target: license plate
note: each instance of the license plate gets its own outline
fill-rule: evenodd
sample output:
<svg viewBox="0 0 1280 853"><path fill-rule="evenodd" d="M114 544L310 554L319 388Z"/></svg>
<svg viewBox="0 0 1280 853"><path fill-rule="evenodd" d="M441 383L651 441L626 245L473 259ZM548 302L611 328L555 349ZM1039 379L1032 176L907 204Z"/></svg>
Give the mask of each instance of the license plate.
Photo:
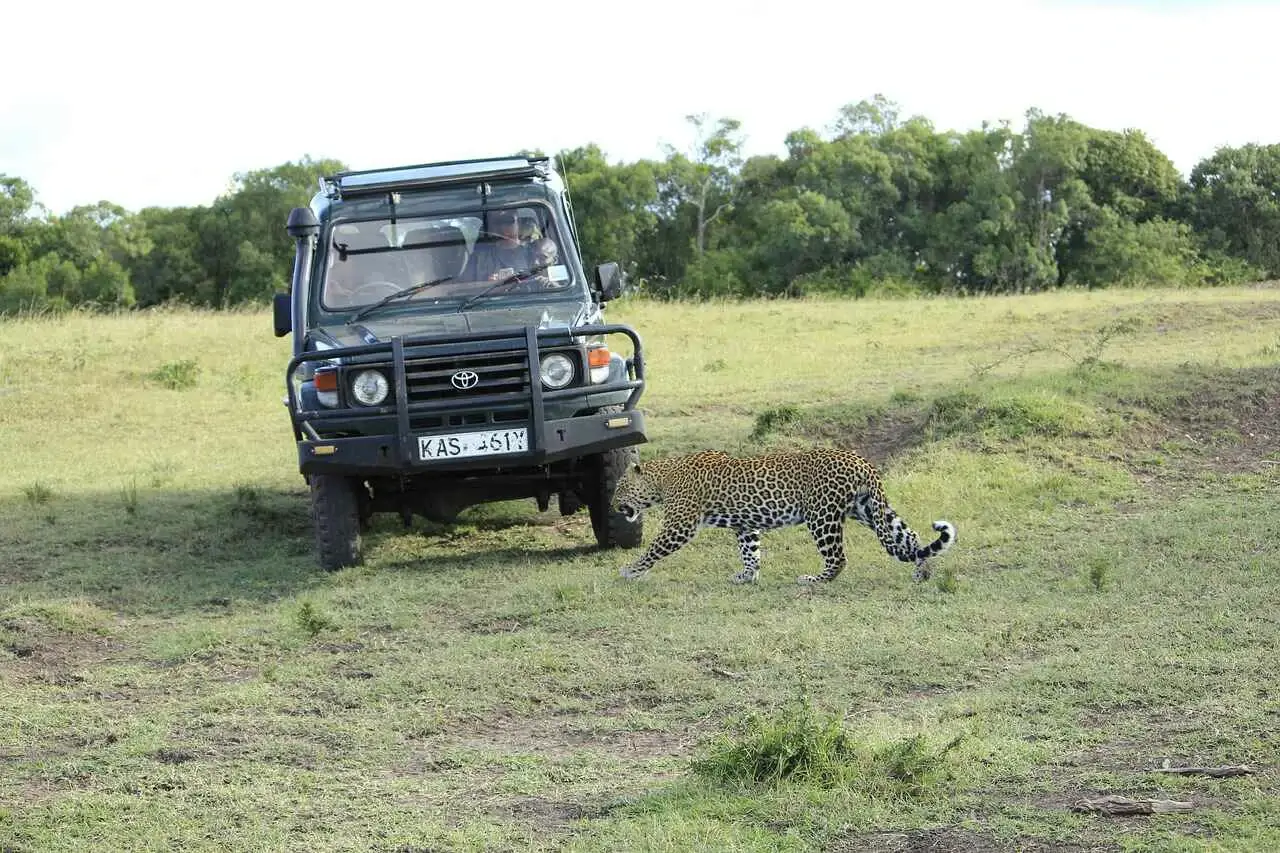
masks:
<svg viewBox="0 0 1280 853"><path fill-rule="evenodd" d="M425 461L522 452L528 451L527 428L480 431L440 435L418 436L419 459Z"/></svg>

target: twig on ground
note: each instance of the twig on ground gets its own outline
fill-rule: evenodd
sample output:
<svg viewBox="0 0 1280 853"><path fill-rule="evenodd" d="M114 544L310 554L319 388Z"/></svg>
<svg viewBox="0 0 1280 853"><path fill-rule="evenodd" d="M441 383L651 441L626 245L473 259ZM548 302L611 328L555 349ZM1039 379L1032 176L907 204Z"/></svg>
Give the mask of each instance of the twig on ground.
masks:
<svg viewBox="0 0 1280 853"><path fill-rule="evenodd" d="M1152 772L1157 772L1187 775L1203 775L1220 778L1250 775L1255 774L1255 770L1246 765L1227 765L1229 766L1211 767L1190 766L1178 767L1164 767L1154 768Z"/></svg>
<svg viewBox="0 0 1280 853"><path fill-rule="evenodd" d="M1072 811L1098 813L1110 816L1178 813L1191 811L1194 805L1190 802L1152 799L1136 800L1118 795L1108 795L1097 799L1081 799L1072 806Z"/></svg>

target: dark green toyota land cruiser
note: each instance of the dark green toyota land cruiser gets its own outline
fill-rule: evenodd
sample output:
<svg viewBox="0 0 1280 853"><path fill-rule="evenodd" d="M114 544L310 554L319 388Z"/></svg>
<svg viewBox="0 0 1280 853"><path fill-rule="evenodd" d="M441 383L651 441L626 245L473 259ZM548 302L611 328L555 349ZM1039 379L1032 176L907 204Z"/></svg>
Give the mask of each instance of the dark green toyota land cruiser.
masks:
<svg viewBox="0 0 1280 853"><path fill-rule="evenodd" d="M571 204L564 182L549 159L517 156L347 172L324 178L309 207L294 208L286 225L297 246L290 291L275 295L275 335L293 334L285 400L296 440L300 471L309 485L319 563L327 570L361 563L361 538L374 512L397 512L408 525L415 514L446 523L479 503L533 498L546 511L553 495L564 516L586 507L600 547L639 545L642 519L630 521L609 509L611 493L645 437L643 413L635 407L645 385L641 339L631 327L604 322L603 307L621 294L622 277L617 263L600 264L589 276L581 260Z"/></svg>

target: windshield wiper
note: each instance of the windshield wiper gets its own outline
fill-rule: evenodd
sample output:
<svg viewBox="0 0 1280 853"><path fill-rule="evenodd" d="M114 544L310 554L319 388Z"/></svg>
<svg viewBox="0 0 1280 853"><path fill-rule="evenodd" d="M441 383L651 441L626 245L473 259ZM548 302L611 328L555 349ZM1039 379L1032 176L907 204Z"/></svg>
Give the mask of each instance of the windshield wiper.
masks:
<svg viewBox="0 0 1280 853"><path fill-rule="evenodd" d="M349 322L355 322L377 309L392 302L412 295L434 286L453 280L455 276L447 276L421 283L388 295L380 300L365 307L352 316Z"/></svg>
<svg viewBox="0 0 1280 853"><path fill-rule="evenodd" d="M463 301L457 308L457 313L461 313L472 305L488 295L498 288L509 284L518 280L546 270L551 265L547 264L541 264L526 270L515 272L505 278L495 282L488 287Z"/></svg>

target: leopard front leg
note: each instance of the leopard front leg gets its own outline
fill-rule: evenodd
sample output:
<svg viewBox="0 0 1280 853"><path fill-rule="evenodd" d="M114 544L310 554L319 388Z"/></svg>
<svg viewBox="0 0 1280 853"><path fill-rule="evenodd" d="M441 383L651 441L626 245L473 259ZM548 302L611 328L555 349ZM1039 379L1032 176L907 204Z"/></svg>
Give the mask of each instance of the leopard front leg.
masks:
<svg viewBox="0 0 1280 853"><path fill-rule="evenodd" d="M742 571L733 576L732 581L739 584L755 583L758 577L760 564L760 548L761 532L755 529L747 528L738 528L736 532L743 567Z"/></svg>
<svg viewBox="0 0 1280 853"><path fill-rule="evenodd" d="M697 531L697 523L672 519L669 511L664 526L643 554L633 563L620 569L620 576L629 580L639 579L644 576L657 561L677 551L691 540Z"/></svg>
<svg viewBox="0 0 1280 853"><path fill-rule="evenodd" d="M824 561L824 570L817 575L804 575L797 578L800 584L813 584L831 582L846 566L843 533L843 512L836 510L811 517L806 520L806 524Z"/></svg>

